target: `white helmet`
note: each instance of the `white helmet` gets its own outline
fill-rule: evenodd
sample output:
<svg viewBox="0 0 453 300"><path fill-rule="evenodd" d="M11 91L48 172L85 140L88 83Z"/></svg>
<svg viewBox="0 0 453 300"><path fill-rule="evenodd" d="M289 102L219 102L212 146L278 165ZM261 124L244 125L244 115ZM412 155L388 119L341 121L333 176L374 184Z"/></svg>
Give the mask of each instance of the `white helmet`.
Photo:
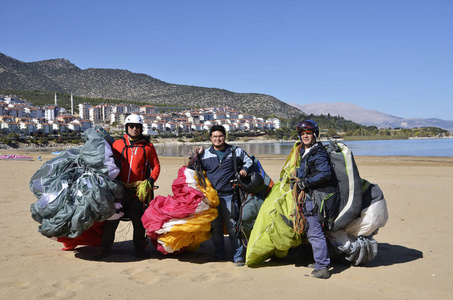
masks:
<svg viewBox="0 0 453 300"><path fill-rule="evenodd" d="M130 123L137 124L141 124L143 127L144 122L141 116L136 114L130 114L125 120L124 125L126 125Z"/></svg>

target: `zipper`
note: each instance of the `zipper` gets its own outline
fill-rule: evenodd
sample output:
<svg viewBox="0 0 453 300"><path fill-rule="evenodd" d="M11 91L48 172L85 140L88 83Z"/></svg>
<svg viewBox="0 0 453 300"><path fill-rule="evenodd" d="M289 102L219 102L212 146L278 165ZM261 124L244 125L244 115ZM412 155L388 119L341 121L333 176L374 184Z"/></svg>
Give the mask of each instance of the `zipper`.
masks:
<svg viewBox="0 0 453 300"><path fill-rule="evenodd" d="M132 165L135 154L136 156L137 151L137 147L133 147L135 148L131 148L131 156L129 164L129 170L128 174L127 183L130 183L130 177L133 164Z"/></svg>

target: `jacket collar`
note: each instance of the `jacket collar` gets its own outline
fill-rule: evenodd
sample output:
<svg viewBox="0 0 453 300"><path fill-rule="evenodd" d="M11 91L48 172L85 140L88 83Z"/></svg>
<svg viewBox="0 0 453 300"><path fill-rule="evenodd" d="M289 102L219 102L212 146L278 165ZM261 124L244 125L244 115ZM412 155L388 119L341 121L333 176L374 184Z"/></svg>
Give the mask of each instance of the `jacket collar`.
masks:
<svg viewBox="0 0 453 300"><path fill-rule="evenodd" d="M130 138L128 134L124 134L124 136L123 136L126 142L126 145L130 146L130 145L145 141L145 138L142 134L137 140L132 142L132 144Z"/></svg>

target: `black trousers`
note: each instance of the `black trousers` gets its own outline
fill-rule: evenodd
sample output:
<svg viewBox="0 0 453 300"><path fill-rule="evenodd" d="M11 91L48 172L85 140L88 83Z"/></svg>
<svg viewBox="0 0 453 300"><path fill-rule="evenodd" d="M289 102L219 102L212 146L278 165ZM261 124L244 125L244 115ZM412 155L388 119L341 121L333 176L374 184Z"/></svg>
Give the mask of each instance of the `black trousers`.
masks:
<svg viewBox="0 0 453 300"><path fill-rule="evenodd" d="M141 202L135 194L135 191L125 188L123 197L122 202L123 209L125 216L131 220L133 225L133 243L136 251L140 252L144 250L145 246L145 229L143 226L141 219L144 213L144 207L143 202ZM121 219L117 220L109 220L105 221L103 233L102 238L101 247L107 249L111 247L114 241L115 237L115 232Z"/></svg>

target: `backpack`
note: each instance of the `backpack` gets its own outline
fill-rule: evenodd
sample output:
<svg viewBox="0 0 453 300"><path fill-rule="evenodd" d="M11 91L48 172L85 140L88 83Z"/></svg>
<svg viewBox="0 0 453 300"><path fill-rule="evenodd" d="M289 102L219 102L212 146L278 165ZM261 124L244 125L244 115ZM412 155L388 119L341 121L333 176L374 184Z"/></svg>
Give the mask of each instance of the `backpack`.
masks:
<svg viewBox="0 0 453 300"><path fill-rule="evenodd" d="M337 217L336 216L330 229L332 231L340 230L345 228L360 214L362 206L362 184L358 169L352 152L344 143L331 140L329 140L329 144L325 147L330 158L332 168L336 176L338 183L340 198Z"/></svg>
<svg viewBox="0 0 453 300"><path fill-rule="evenodd" d="M340 199L339 189L335 179L335 173L333 177L328 185L308 190L302 200L298 185L293 186L293 195L297 195L298 200L295 202L300 204L299 212L295 212L296 215L303 213L304 217L311 216L316 216L326 230L331 231L336 217L337 218ZM332 171L333 173L333 169L328 151L324 145L320 144L307 154L303 159L306 161L304 173L307 175L311 175L311 168L309 168L310 157L315 155L319 151L325 151L328 156ZM308 210L306 205L306 201L309 197L313 203L312 209ZM304 228L305 231L305 226L303 226L297 230ZM294 220L297 224L297 219L296 219ZM297 183L298 178L295 178ZM300 169L303 166L299 166Z"/></svg>
<svg viewBox="0 0 453 300"><path fill-rule="evenodd" d="M309 215L317 214L319 221L323 224L325 229L329 231L336 231L346 228L360 214L362 205L362 189L361 180L355 160L352 152L344 143L330 140L328 145L323 145L326 150L330 160L330 164L338 184L338 189L336 193L322 189L317 189L313 190L312 195L316 211L304 212L304 214Z"/></svg>

